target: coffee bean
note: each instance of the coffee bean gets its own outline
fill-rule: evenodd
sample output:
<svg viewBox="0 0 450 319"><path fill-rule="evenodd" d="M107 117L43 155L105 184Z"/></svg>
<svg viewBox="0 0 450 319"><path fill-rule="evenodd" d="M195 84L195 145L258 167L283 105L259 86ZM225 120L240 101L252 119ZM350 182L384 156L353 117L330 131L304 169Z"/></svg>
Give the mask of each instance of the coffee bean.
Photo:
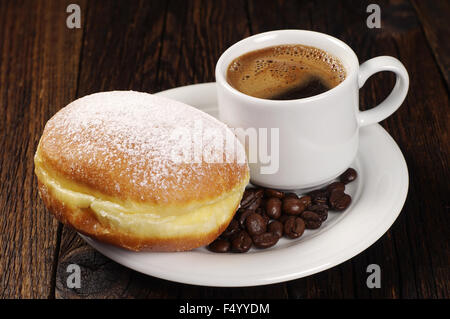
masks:
<svg viewBox="0 0 450 319"><path fill-rule="evenodd" d="M331 209L336 210L336 204L345 194L345 192L341 190L337 189L337 190L332 191L329 198L329 202Z"/></svg>
<svg viewBox="0 0 450 319"><path fill-rule="evenodd" d="M314 212L319 215L322 222L326 220L328 216L328 206L323 204L315 204L317 205L313 205L309 206L307 210Z"/></svg>
<svg viewBox="0 0 450 319"><path fill-rule="evenodd" d="M278 237L282 237L283 233L283 223L277 220L274 220L268 224L267 231L272 233L278 236Z"/></svg>
<svg viewBox="0 0 450 319"><path fill-rule="evenodd" d="M351 196L339 190L336 190L331 193L329 201L330 203L331 209L339 211L343 211L344 210L350 205L351 201Z"/></svg>
<svg viewBox="0 0 450 319"><path fill-rule="evenodd" d="M284 198L285 194L281 191L276 190L272 189L265 189L265 194L264 192L265 197L270 198L276 198L280 199Z"/></svg>
<svg viewBox="0 0 450 319"><path fill-rule="evenodd" d="M231 242L231 250L234 252L242 253L246 252L251 248L252 244L252 240L249 234L245 231L242 230L234 236Z"/></svg>
<svg viewBox="0 0 450 319"><path fill-rule="evenodd" d="M345 191L345 184L341 182L334 182L330 184L326 187L328 194L331 194L333 191L338 190Z"/></svg>
<svg viewBox="0 0 450 319"><path fill-rule="evenodd" d="M350 195L344 193L342 196L334 200L332 204L332 208L337 211L342 211L348 208L348 207L351 203L352 200Z"/></svg>
<svg viewBox="0 0 450 319"><path fill-rule="evenodd" d="M208 249L213 252L220 253L224 253L229 251L231 246L229 241L224 239L217 239L214 241L209 245L208 244Z"/></svg>
<svg viewBox="0 0 450 319"><path fill-rule="evenodd" d="M357 178L357 174L356 170L352 168L348 168L343 174L341 174L340 178L339 178L342 183L347 184L353 181Z"/></svg>
<svg viewBox="0 0 450 319"><path fill-rule="evenodd" d="M276 234L270 232L266 232L261 234L253 236L253 244L258 248L262 248L262 249L271 247L275 245L278 242L279 238Z"/></svg>
<svg viewBox="0 0 450 319"><path fill-rule="evenodd" d="M279 217L281 218L276 219L279 221L283 224L284 224L286 220L290 217L292 216L285 214L283 214Z"/></svg>
<svg viewBox="0 0 450 319"><path fill-rule="evenodd" d="M357 173L354 169L350 168L339 177L339 181L331 183L325 188L314 190L303 196L299 196L291 192L285 193L275 189L252 188L245 191L238 211L224 232L213 242L207 246L209 250L215 252L247 252L253 244L258 248L265 248L273 246L284 235L289 238L298 238L303 234L305 229L318 229L327 218L329 209L340 211L347 209L352 200L351 196L345 193L345 184L357 179Z"/></svg>
<svg viewBox="0 0 450 319"><path fill-rule="evenodd" d="M255 192L253 189L248 189L246 190L245 190L240 204L242 208L244 208L250 204L252 202L253 202L256 197Z"/></svg>
<svg viewBox="0 0 450 319"><path fill-rule="evenodd" d="M298 199L294 198L284 198L282 204L282 211L287 214L292 215L297 215L304 211L306 207L303 203L303 202Z"/></svg>
<svg viewBox="0 0 450 319"><path fill-rule="evenodd" d="M265 213L271 218L276 219L280 217L281 215L281 207L282 203L280 199L275 197L272 197L265 201L264 205Z"/></svg>
<svg viewBox="0 0 450 319"><path fill-rule="evenodd" d="M305 229L305 225L304 220L298 217L292 216L285 221L284 226L284 234L288 237L293 239L296 238L300 237L303 233Z"/></svg>
<svg viewBox="0 0 450 319"><path fill-rule="evenodd" d="M328 215L328 210L324 211L315 211L315 213L317 213L320 217L321 222L323 222L327 219Z"/></svg>
<svg viewBox="0 0 450 319"><path fill-rule="evenodd" d="M270 218L265 212L265 210L260 207L255 210L255 214L256 213L262 216L264 219L267 225L269 223L270 219Z"/></svg>
<svg viewBox="0 0 450 319"><path fill-rule="evenodd" d="M297 200L298 196L298 195L294 193L290 192L291 193L285 193L285 196L283 197L288 198L296 198Z"/></svg>
<svg viewBox="0 0 450 319"><path fill-rule="evenodd" d="M316 213L311 211L305 211L301 214L301 218L304 220L306 228L309 229L316 229L320 227L322 223L320 216Z"/></svg>
<svg viewBox="0 0 450 319"><path fill-rule="evenodd" d="M327 204L328 202L328 193L327 191L323 189L318 189L320 190L315 190L311 192L308 194L311 198L313 203L316 204Z"/></svg>
<svg viewBox="0 0 450 319"><path fill-rule="evenodd" d="M237 218L239 224L241 228L245 229L245 224L246 218L247 218L249 214L253 213L253 211L246 209L242 210L239 210L239 214Z"/></svg>
<svg viewBox="0 0 450 319"><path fill-rule="evenodd" d="M330 207L326 204L312 204L307 207L308 209L309 210L314 211L319 209L324 210L328 210L329 208Z"/></svg>
<svg viewBox="0 0 450 319"><path fill-rule="evenodd" d="M241 201L241 208L244 208L254 210L259 207L260 204L262 200L262 198L264 194L264 190L262 189L250 188L252 189L249 189L245 190L243 197Z"/></svg>
<svg viewBox="0 0 450 319"><path fill-rule="evenodd" d="M246 219L245 224L245 225L248 232L251 236L257 235L266 232L267 224L266 220L259 214L255 213L251 213L251 215L250 213Z"/></svg>
<svg viewBox="0 0 450 319"><path fill-rule="evenodd" d="M263 198L264 194L264 189L262 188L256 188L255 191L255 196L258 198Z"/></svg>
<svg viewBox="0 0 450 319"><path fill-rule="evenodd" d="M260 207L261 203L262 203L263 199L262 197L258 197L246 207L246 209L254 211L255 210Z"/></svg>
<svg viewBox="0 0 450 319"><path fill-rule="evenodd" d="M262 212L260 215L262 216L266 224L267 225L270 221L271 219L266 213Z"/></svg>
<svg viewBox="0 0 450 319"><path fill-rule="evenodd" d="M309 207L307 206L311 205L311 197L307 195L300 197L299 199L302 203L304 206L305 207Z"/></svg>
<svg viewBox="0 0 450 319"><path fill-rule="evenodd" d="M227 238L232 236L237 233L240 229L239 222L235 219L233 218L230 223L226 229L221 235L222 237Z"/></svg>

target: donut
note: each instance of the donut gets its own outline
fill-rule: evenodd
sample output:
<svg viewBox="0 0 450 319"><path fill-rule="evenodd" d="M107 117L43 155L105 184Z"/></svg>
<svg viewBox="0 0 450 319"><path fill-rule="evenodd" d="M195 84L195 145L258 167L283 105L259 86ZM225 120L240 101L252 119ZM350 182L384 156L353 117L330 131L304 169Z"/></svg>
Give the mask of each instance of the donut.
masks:
<svg viewBox="0 0 450 319"><path fill-rule="evenodd" d="M225 230L237 210L245 188L249 181L249 171L244 148L227 126L211 116L186 104L152 94L132 91L112 91L92 94L75 100L57 112L46 124L34 157L35 168L40 196L48 210L61 222L72 227L78 232L100 241L134 251L185 251L209 244Z"/></svg>

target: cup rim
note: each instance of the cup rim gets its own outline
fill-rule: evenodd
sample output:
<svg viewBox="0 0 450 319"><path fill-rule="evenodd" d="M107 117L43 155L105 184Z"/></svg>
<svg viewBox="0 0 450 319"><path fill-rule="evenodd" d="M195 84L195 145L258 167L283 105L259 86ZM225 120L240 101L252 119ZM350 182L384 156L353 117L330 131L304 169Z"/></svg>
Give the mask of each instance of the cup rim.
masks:
<svg viewBox="0 0 450 319"><path fill-rule="evenodd" d="M274 30L256 34L245 38L235 43L226 49L221 55L216 63L215 72L216 82L220 84L224 87L231 93L258 103L276 104L277 105L284 104L282 105L290 104L294 101L297 103L303 103L315 101L326 97L340 89L352 80L352 78L357 74L356 70L346 75L344 80L336 86L331 89L319 94L309 97L297 99L283 100L273 100L255 97L246 94L239 91L230 85L226 79L224 72L221 71L222 66L226 57L234 50L243 43L274 34L286 33L305 33L312 34L315 36L322 37L329 41L330 41L346 50L350 54L352 62L358 67L359 63L357 56L351 47L341 40L330 35L315 31L299 29L282 29L278 30ZM330 53L336 56L333 51ZM348 73L348 68L346 68L346 72ZM236 55L235 59L240 55Z"/></svg>

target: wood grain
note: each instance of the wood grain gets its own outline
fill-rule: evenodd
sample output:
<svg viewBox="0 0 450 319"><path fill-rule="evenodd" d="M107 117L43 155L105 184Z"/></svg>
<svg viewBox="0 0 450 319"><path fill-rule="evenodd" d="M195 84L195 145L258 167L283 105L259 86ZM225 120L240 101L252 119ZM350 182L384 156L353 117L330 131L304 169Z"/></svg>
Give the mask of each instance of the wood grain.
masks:
<svg viewBox="0 0 450 319"><path fill-rule="evenodd" d="M42 298L51 297L54 285L55 255L58 244L58 223L48 214L38 196L34 174L33 156L41 133L45 123L59 108L73 99L75 95L82 30L71 30L66 27L66 8L70 1L62 1L50 3L29 1L1 1L0 6L0 35L2 43L0 63L0 125L2 133L0 139L0 273L0 298ZM77 2L83 7L84 1Z"/></svg>
<svg viewBox="0 0 450 319"><path fill-rule="evenodd" d="M382 29L367 29L367 5L374 1L307 1L285 0L263 1L252 0L213 1L201 0L139 1L77 1L82 10L82 30L70 30L65 27L66 7L71 1L0 1L0 145L0 298L234 298L450 298L449 201L449 100L449 72L448 19L449 5L447 1L380 0ZM140 274L118 265L86 245L74 231L57 223L44 208L38 196L33 171L33 155L45 123L54 113L73 99L98 91L124 89L154 92L178 86L213 81L215 63L222 52L233 43L251 34L283 28L308 29L327 33L345 41L354 49L361 62L379 55L393 55L404 63L410 75L410 91L402 107L393 115L381 123L397 142L407 161L410 177L410 186L407 200L401 214L389 231L367 250L342 264L312 276L279 284L258 287L236 288L218 288L179 284ZM384 72L370 78L360 92L361 109L371 108L385 98L394 85L394 75ZM369 290L366 285L366 267L371 263L380 264L382 272L382 288ZM82 288L67 289L67 265L77 263L82 269Z"/></svg>
<svg viewBox="0 0 450 319"><path fill-rule="evenodd" d="M448 40L450 37L450 29L448 25L450 16L450 2L445 0L434 1L432 5L430 5L423 1L412 0L412 3L416 9L417 15L420 20L429 44L433 52L434 57L446 82L448 91L450 87L450 58L449 54L450 50L450 43Z"/></svg>

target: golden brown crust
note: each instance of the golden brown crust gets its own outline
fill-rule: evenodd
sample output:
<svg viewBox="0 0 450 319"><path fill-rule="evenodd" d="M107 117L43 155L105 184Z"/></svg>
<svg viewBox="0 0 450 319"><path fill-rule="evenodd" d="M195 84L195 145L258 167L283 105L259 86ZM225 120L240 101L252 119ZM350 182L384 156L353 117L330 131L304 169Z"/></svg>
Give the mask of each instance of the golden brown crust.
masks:
<svg viewBox="0 0 450 319"><path fill-rule="evenodd" d="M152 135L151 130L158 126L160 119L156 113L162 108L173 108L174 112L181 109L179 117L187 117L183 123L175 116L166 120L165 127L172 125L171 129L184 125L192 129L193 123L198 121L205 127L216 128L221 132L231 132L225 125L207 114L181 103L144 93L116 91L98 93L78 99L56 113L47 123L40 141L38 152L45 165L59 175L78 184L97 191L103 195L126 201L158 204L162 205L195 201L211 200L231 190L245 179L248 173L247 163L236 162L208 163L204 161L193 163L171 163L165 153L174 142L164 141L170 134L160 137ZM123 115L120 108L110 107L100 104L107 98L120 101L122 95L126 96L128 100L141 99L150 106L147 113L133 115L133 104L126 108L127 113ZM133 125L141 119L150 112L147 122L156 121L147 125ZM145 149L138 143L149 144L148 140L158 142L153 149ZM243 152L242 145L238 144L235 153ZM171 116L161 112L163 117ZM116 117L123 117L122 121Z"/></svg>
<svg viewBox="0 0 450 319"><path fill-rule="evenodd" d="M52 196L45 185L38 181L39 193L47 208L60 222L73 228L78 232L103 242L134 251L184 251L207 245L215 239L226 229L238 207L238 204L234 209L227 222L221 225L213 231L207 234L197 234L196 236L174 237L165 240L151 238L141 239L135 236L105 227L99 222L91 208L76 208L66 205L56 198Z"/></svg>
<svg viewBox="0 0 450 319"><path fill-rule="evenodd" d="M197 132L192 123L200 121L203 127L217 129L224 139L231 131L223 124L206 114L181 103L144 93L116 91L95 94L76 100L61 110L47 122L35 156L35 170L38 177L39 192L45 204L58 220L84 234L101 241L132 250L171 251L183 251L206 245L212 241L225 229L235 213L249 178L249 172L242 146L232 134L235 145L223 148L222 161L212 163L203 159L195 162L177 162L172 160L172 150L197 144L197 139L184 142L169 140L174 129L184 125ZM210 138L205 145L221 146L222 141L218 142Z"/></svg>

